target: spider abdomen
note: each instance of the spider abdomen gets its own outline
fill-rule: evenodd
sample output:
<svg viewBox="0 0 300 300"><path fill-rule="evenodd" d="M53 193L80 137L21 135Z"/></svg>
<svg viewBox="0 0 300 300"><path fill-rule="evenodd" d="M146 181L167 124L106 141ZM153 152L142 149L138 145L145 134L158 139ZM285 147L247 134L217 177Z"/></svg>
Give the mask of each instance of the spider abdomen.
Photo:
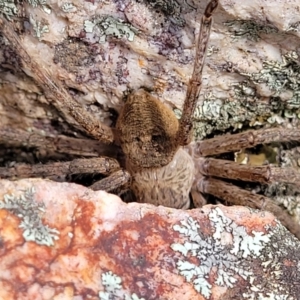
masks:
<svg viewBox="0 0 300 300"><path fill-rule="evenodd" d="M132 183L131 187L136 197L138 202L143 202L170 207L184 209L189 208L190 204L189 194L194 178L194 162L190 155L184 150L181 147L176 153L170 163L160 168L146 168L135 171L131 171L132 179Z"/></svg>

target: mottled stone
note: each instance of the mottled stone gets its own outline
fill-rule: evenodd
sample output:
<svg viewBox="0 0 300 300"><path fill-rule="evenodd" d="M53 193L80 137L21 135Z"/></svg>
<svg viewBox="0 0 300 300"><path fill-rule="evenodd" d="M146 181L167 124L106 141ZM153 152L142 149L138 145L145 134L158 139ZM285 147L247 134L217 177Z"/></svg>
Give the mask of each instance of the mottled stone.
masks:
<svg viewBox="0 0 300 300"><path fill-rule="evenodd" d="M300 243L270 213L257 211L245 207L205 206L201 209L186 211L135 203L126 204L116 196L101 191L95 192L76 184L54 183L45 179L12 181L0 180L0 299L7 299L150 299L297 299L300 292Z"/></svg>

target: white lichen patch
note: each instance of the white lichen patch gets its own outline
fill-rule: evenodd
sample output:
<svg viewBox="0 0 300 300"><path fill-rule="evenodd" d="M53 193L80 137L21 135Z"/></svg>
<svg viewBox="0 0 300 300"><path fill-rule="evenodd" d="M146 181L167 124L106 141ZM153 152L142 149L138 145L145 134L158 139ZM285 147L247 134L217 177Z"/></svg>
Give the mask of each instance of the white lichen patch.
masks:
<svg viewBox="0 0 300 300"><path fill-rule="evenodd" d="M34 34L40 41L44 33L48 33L49 32L49 28L48 25L43 24L42 22L34 19L32 15L30 15L29 20L31 25L32 25L34 33L36 34Z"/></svg>
<svg viewBox="0 0 300 300"><path fill-rule="evenodd" d="M42 221L42 216L45 212L45 207L43 203L38 203L34 201L34 188L32 187L24 192L24 193L17 197L13 195L5 194L3 199L0 203L0 209L5 209L9 211L18 217L22 220L19 226L19 228L23 229L23 236L26 241L32 241L40 245L52 246L54 245L54 241L59 239L59 232L56 228L51 228L47 225L44 225Z"/></svg>
<svg viewBox="0 0 300 300"><path fill-rule="evenodd" d="M10 20L12 16L16 15L18 11L17 6L16 6L14 1L12 0L0 0L0 14L2 14L4 15Z"/></svg>
<svg viewBox="0 0 300 300"><path fill-rule="evenodd" d="M85 20L84 25L85 31L89 33L93 32L99 36L99 43L105 43L107 36L112 36L118 39L125 38L129 41L133 41L135 36L139 31L131 25L124 22L122 20L116 19L110 16L102 16L100 17L95 17L93 21Z"/></svg>
<svg viewBox="0 0 300 300"><path fill-rule="evenodd" d="M72 4L74 3L66 2L61 6L62 11L66 12L64 13L69 13L77 11L77 8Z"/></svg>
<svg viewBox="0 0 300 300"><path fill-rule="evenodd" d="M110 271L107 272L102 274L101 280L104 287L105 291L100 291L99 294L99 298L102 300L112 300L116 299L129 300L146 300L143 298L139 298L134 292L133 294L129 293L123 289L122 284L122 278L114 274Z"/></svg>
<svg viewBox="0 0 300 300"><path fill-rule="evenodd" d="M175 251L181 253L183 258L177 261L177 269L181 275L185 277L186 281L192 283L194 289L208 300L212 294L212 287L215 285L230 288L234 288L239 280L247 281L249 292L244 293L243 299L274 299L272 298L261 298L261 296L273 293L280 295L284 298L289 293L278 284L273 284L272 281L275 277L277 283L283 275L281 268L280 259L273 256L273 247L280 247L271 242L277 232L281 232L285 229L279 224L274 227L267 228L267 233L258 231L247 232L246 228L237 224L223 213L219 207L213 209L209 212L208 217L215 233L208 236L201 234L201 229L199 223L194 219L190 217L186 220L181 221L181 225L175 225L173 229L183 235L185 240L183 243L175 243L170 246ZM258 280L259 277L257 272L258 264L264 277L269 277L265 280ZM212 271L215 275L213 280L211 276ZM196 258L199 263L194 263ZM192 263L189 259L193 257ZM296 299L290 297L287 299ZM258 213L254 211L250 213Z"/></svg>
<svg viewBox="0 0 300 300"><path fill-rule="evenodd" d="M47 4L47 0L27 0L29 4L33 6L34 7L40 6L43 10L45 13L49 14L51 13L51 9Z"/></svg>

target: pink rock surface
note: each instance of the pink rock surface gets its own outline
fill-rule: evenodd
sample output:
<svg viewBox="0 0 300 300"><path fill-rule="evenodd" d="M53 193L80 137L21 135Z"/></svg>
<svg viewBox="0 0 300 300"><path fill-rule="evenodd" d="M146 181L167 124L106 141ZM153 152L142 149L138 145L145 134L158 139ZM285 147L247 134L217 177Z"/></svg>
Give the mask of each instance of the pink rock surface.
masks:
<svg viewBox="0 0 300 300"><path fill-rule="evenodd" d="M245 207L205 206L201 209L186 211L135 203L125 204L118 197L100 191L96 192L75 184L55 183L44 179L12 181L0 180L0 299L130 299L294 299L299 299L300 289L300 244L270 213L255 211Z"/></svg>

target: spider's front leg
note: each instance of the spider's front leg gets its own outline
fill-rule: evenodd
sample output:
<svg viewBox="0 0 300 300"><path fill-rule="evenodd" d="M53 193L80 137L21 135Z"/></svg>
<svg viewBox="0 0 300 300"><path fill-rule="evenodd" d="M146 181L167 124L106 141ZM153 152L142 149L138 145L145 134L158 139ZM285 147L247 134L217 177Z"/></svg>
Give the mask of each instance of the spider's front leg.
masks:
<svg viewBox="0 0 300 300"><path fill-rule="evenodd" d="M35 131L30 131L8 127L0 127L0 144L11 147L21 147L34 148L44 150L48 153L60 153L64 154L91 157L105 156L109 155L115 157L116 155L116 149L111 145L107 145L103 144L98 141L86 138L75 138L64 135L60 135L46 134L45 132L37 130Z"/></svg>
<svg viewBox="0 0 300 300"><path fill-rule="evenodd" d="M12 49L21 60L23 68L31 75L39 86L43 87L46 96L52 99L55 106L62 112L65 110L84 128L88 134L96 139L105 143L110 144L114 142L114 134L113 129L98 121L93 115L88 113L82 106L73 99L62 84L44 68L39 65L27 52L23 46L19 36L13 31L13 24L8 22L3 16L0 16L0 32L9 42ZM11 168L0 168L0 177L8 177L17 176L18 178L25 177L40 177L63 174L86 173L96 173L109 174L120 169L118 162L113 159L100 157L100 158L90 160L84 159L78 159L70 162L60 163L55 163L44 165L36 165L32 166L24 165L17 165ZM119 173L113 175L114 180L111 182L116 182L116 184L128 180L128 174L125 172L121 174ZM104 183L100 184L96 187L108 186ZM35 141L38 143L41 141Z"/></svg>
<svg viewBox="0 0 300 300"><path fill-rule="evenodd" d="M114 134L112 128L98 121L94 116L90 114L78 103L73 99L63 85L50 74L49 74L47 70L35 62L27 52L23 46L19 37L13 30L13 24L7 21L4 17L0 15L0 33L9 41L11 49L18 55L22 62L23 67L34 79L39 86L43 87L44 91L48 97L52 99L54 104L60 111L67 110L74 119L85 129L88 134L96 139L105 143L110 144L114 142Z"/></svg>
<svg viewBox="0 0 300 300"><path fill-rule="evenodd" d="M0 167L0 178L15 178L46 177L56 177L65 175L82 174L99 174L108 175L109 176L94 183L94 184L89 187L94 190L104 190L109 192L119 188L130 181L130 176L128 172L120 169L120 165L115 159L107 157L97 157L99 158L77 159L66 162L59 162L44 164L29 165L27 164L17 164L11 167Z"/></svg>

